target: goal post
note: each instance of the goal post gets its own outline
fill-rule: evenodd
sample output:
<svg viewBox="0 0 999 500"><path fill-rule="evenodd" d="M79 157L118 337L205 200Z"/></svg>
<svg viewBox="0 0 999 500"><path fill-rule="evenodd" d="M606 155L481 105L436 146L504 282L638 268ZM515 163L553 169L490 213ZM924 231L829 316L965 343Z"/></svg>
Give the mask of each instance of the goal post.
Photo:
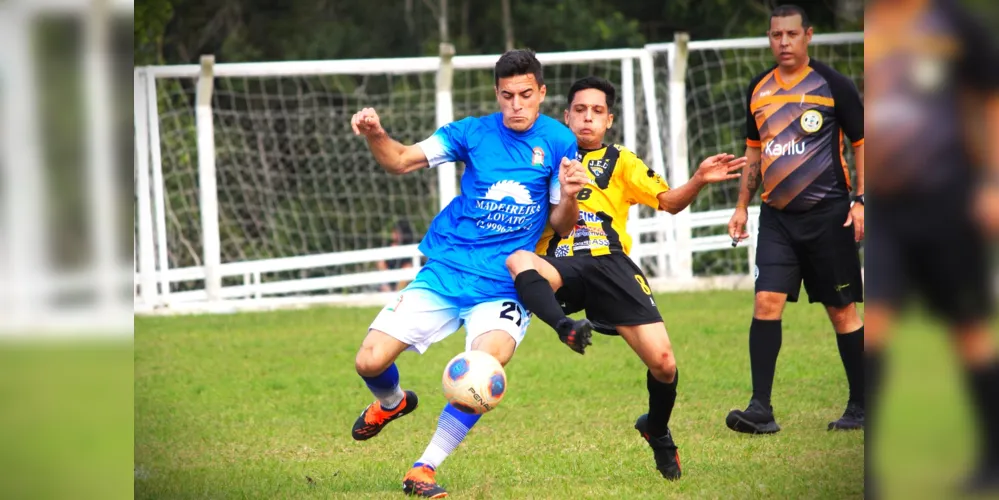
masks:
<svg viewBox="0 0 999 500"><path fill-rule="evenodd" d="M455 47L448 43L441 43L439 51L440 65L437 71L436 86L436 126L441 127L454 121L452 92L454 73L453 58L455 54ZM443 210L457 194L456 164L451 161L437 166L439 197L439 209Z"/></svg>
<svg viewBox="0 0 999 500"><path fill-rule="evenodd" d="M220 299L222 278L220 272L220 244L214 132L212 105L212 96L214 84L214 56L202 55L196 91L196 113L199 207L203 246L202 252L205 272L204 286L208 302L214 303Z"/></svg>

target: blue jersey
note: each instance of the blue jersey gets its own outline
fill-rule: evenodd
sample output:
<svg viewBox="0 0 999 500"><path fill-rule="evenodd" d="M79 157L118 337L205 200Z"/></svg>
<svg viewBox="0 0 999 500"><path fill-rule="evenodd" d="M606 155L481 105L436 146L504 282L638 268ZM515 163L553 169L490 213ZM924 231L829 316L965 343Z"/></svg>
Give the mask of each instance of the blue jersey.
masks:
<svg viewBox="0 0 999 500"><path fill-rule="evenodd" d="M512 282L504 263L507 256L518 250L533 250L545 227L549 214L549 204L559 203L560 188L558 177L559 165L563 157L574 159L577 151L576 139L569 129L554 119L541 115L528 131L514 132L503 125L501 112L479 118L470 117L441 127L429 138L419 144L433 167L458 160L465 163L465 170L461 180L461 193L441 212L434 218L418 249L432 261L438 261L456 269L490 279Z"/></svg>

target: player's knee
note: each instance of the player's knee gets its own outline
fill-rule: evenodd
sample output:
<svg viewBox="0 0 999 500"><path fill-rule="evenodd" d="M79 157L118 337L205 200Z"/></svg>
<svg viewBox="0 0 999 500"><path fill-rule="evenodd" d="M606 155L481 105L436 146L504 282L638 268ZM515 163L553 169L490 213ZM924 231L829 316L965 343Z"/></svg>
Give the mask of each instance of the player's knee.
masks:
<svg viewBox="0 0 999 500"><path fill-rule="evenodd" d="M499 330L495 330L479 336L472 342L471 349L485 352L491 355L499 361L501 365L506 365L511 359L516 349L516 341L507 333Z"/></svg>
<svg viewBox="0 0 999 500"><path fill-rule="evenodd" d="M845 306L827 306L827 312L831 322L838 333L849 333L857 330L864 324L861 320L854 304L849 304Z"/></svg>
<svg viewBox="0 0 999 500"><path fill-rule="evenodd" d="M653 363L650 363L648 367L654 378L659 381L667 384L672 383L675 379L677 367L675 358L671 349L667 349L657 357Z"/></svg>
<svg viewBox="0 0 999 500"><path fill-rule="evenodd" d="M367 347L362 347L355 359L355 368L357 373L363 377L374 377L379 375L387 368L390 363L383 359L379 359L376 355L374 349Z"/></svg>
<svg viewBox="0 0 999 500"><path fill-rule="evenodd" d="M487 353L491 355L499 361L501 365L505 366L510 360L513 354L513 349L508 349L502 346L491 344L481 346L475 350L479 350Z"/></svg>
<svg viewBox="0 0 999 500"><path fill-rule="evenodd" d="M506 258L506 266L512 277L516 277L519 273L533 268L533 258L530 252L523 250L518 250Z"/></svg>
<svg viewBox="0 0 999 500"><path fill-rule="evenodd" d="M893 316L890 310L883 306L873 304L866 307L864 320L865 326L865 351L870 350L876 350L882 348L889 340L889 331L893 320Z"/></svg>
<svg viewBox="0 0 999 500"><path fill-rule="evenodd" d="M993 362L996 358L996 351L991 331L987 323L980 323L976 322L954 328L955 339L959 353L965 366L972 367L984 366Z"/></svg>
<svg viewBox="0 0 999 500"><path fill-rule="evenodd" d="M782 313L786 300L786 295L768 292L760 292L756 294L754 304L754 317L763 320L776 320L781 319Z"/></svg>

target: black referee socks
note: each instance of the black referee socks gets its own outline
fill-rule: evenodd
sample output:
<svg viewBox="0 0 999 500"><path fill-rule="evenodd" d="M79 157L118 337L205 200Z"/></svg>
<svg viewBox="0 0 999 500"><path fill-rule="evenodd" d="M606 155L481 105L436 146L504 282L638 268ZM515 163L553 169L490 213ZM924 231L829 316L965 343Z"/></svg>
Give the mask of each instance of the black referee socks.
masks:
<svg viewBox="0 0 999 500"><path fill-rule="evenodd" d="M750 329L749 345L753 390L753 399L759 400L766 406L770 405L771 395L777 360L782 342L782 320L763 320L753 317Z"/></svg>
<svg viewBox="0 0 999 500"><path fill-rule="evenodd" d="M845 370L849 387L849 401L863 406L865 404L864 371L863 357L864 353L864 326L856 331L849 333L836 335L838 348Z"/></svg>
<svg viewBox="0 0 999 500"><path fill-rule="evenodd" d="M983 458L992 465L999 466L999 360L994 360L983 366L968 369L967 375L977 420L981 431L980 443L983 448Z"/></svg>
<svg viewBox="0 0 999 500"><path fill-rule="evenodd" d="M557 331L558 323L567 317L564 313L548 281L535 270L531 269L520 273L514 279L516 290L524 307L551 327Z"/></svg>

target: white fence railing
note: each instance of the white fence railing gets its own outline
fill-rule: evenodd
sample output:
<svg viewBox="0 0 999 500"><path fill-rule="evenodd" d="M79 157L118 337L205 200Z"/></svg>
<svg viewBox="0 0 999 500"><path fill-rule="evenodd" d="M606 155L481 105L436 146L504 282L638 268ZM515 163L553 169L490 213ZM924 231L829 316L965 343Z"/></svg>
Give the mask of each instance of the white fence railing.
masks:
<svg viewBox="0 0 999 500"><path fill-rule="evenodd" d="M133 273L118 233L122 202L128 195L120 189L120 167L129 163L116 155L115 116L119 103L114 97L111 29L115 21L133 17L133 1L69 2L58 0L10 0L0 3L0 32L5 40L0 45L0 157L0 338L131 336L133 328L127 293ZM59 52L60 59L76 56L58 88L44 82L45 65L62 45L37 43L52 29L52 20L57 18L77 51ZM55 92L72 95L80 101L64 112L48 113L45 104ZM53 121L65 120L80 125L60 133L51 133ZM75 158L52 152L65 150L68 143L82 154Z"/></svg>
<svg viewBox="0 0 999 500"><path fill-rule="evenodd" d="M491 69L499 55L357 60L214 64L135 68L136 191L136 255L134 299L136 313L254 309L325 302L380 303L386 298L377 291L378 285L413 279L422 262L415 242L392 247L373 241L354 245L353 249L296 255L284 247L271 246L275 257L242 259L231 247L271 244L234 238L231 231L220 231L220 193L231 194L215 167L219 121L226 121L231 110L213 109L212 82L233 80L232 89L252 89L255 79L305 79L298 89L338 85L335 97L357 95L371 78L384 77L389 94L385 100L400 113L427 108L430 120L411 131L414 138L451 120L460 108L465 115L490 106L468 82L485 81L491 95ZM673 185L682 184L704 150L742 152L742 130L727 119L709 117L716 106L744 113L744 87L750 78L729 69L760 72L771 62L765 38L687 42L680 36L675 43L650 45L643 48L539 54L548 78L577 78L590 71L607 76L620 88L620 142L644 158ZM686 210L677 216L633 209L628 228L634 242L632 258L649 271L650 282L660 290L745 285L752 272L758 208L752 206L749 227L752 238L735 250L721 228L727 224L735 201L713 192L707 210ZM377 190L376 181L357 177L359 169L338 166L361 160L374 165L367 150L353 151L334 143L332 153L325 150L281 151L282 159L303 164L318 153L329 157L318 169L338 169L334 176L358 179L347 191ZM247 102L296 100L297 112L281 111L290 116L329 114L318 103L310 110L303 107L319 98L304 91L295 97L261 90L247 98ZM439 208L447 204L458 177L453 169L437 169L436 178L415 200L435 194ZM723 261L741 270L704 278L695 272L694 254L726 252ZM862 47L862 33L815 36L813 47ZM331 198L294 202L339 214L350 209L353 198ZM217 179L220 185L184 197L168 188L167 178L177 186L185 185L178 178L200 179L197 186L209 186ZM238 118L270 120L277 107L255 111L248 103ZM374 262L407 259L413 267L375 271ZM250 156L264 150L268 137L243 141ZM250 199L257 189L243 186L231 199ZM323 231L300 221L288 232ZM239 212L259 208L249 201L240 201ZM549 100L557 99L558 90L549 82ZM436 79L433 85L424 90L419 83ZM700 128L714 133L708 143ZM337 130L318 130L318 134L335 135ZM265 214L268 218L280 212L280 206ZM165 90L163 82L181 82ZM460 78L466 87L450 84ZM347 136L342 143L361 141ZM161 123L172 127L161 134ZM283 127L296 126L291 119Z"/></svg>

